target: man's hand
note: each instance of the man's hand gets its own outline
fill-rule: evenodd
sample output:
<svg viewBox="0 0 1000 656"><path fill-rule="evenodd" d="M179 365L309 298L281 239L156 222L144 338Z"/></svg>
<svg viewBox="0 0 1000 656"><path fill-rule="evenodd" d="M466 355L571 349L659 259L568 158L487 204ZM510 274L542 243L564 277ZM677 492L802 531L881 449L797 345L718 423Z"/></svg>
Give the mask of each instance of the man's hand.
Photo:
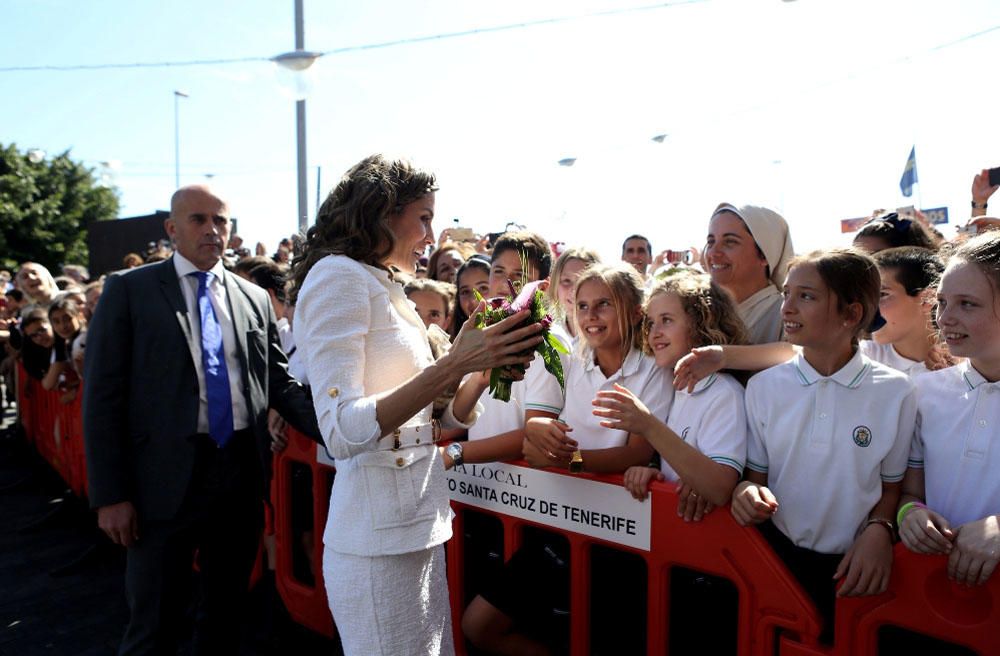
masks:
<svg viewBox="0 0 1000 656"><path fill-rule="evenodd" d="M275 409L271 408L268 411L268 430L271 437L271 450L276 453L283 451L288 446L287 430L288 424Z"/></svg>
<svg viewBox="0 0 1000 656"><path fill-rule="evenodd" d="M134 506L131 502L126 501L98 508L98 527L110 538L113 543L128 547L132 547L139 538L137 516Z"/></svg>

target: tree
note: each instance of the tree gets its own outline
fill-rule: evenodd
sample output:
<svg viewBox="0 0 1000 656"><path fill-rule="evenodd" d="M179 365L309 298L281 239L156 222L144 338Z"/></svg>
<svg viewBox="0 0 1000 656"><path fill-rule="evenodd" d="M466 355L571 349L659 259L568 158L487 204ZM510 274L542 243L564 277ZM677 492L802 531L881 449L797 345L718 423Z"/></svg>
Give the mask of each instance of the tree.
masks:
<svg viewBox="0 0 1000 656"><path fill-rule="evenodd" d="M19 151L15 145L4 146L0 143L0 265L11 270L24 261L35 261L45 266L58 275L63 264L87 264L88 256L86 241L87 232L91 222L116 218L119 207L117 190L98 184L92 169L70 159L69 150L51 159L32 157Z"/></svg>

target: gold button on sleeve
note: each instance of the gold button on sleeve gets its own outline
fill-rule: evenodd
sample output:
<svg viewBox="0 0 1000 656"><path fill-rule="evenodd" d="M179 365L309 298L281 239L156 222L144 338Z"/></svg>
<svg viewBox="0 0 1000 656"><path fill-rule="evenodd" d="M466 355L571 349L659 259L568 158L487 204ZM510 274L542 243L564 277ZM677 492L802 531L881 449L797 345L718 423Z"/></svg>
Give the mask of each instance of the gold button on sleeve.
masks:
<svg viewBox="0 0 1000 656"><path fill-rule="evenodd" d="M331 398L335 398L339 396L339 389L336 387L332 387L328 389L328 394Z"/></svg>

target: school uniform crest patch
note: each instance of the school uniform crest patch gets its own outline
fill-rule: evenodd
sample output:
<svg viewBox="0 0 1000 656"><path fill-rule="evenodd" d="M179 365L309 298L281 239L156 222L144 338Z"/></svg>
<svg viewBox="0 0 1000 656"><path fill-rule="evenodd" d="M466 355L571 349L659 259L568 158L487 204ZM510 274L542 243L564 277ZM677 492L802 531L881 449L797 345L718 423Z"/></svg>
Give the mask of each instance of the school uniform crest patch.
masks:
<svg viewBox="0 0 1000 656"><path fill-rule="evenodd" d="M871 430L867 427L862 425L855 428L853 432L853 439L856 445L860 447L867 447L871 444L872 435Z"/></svg>

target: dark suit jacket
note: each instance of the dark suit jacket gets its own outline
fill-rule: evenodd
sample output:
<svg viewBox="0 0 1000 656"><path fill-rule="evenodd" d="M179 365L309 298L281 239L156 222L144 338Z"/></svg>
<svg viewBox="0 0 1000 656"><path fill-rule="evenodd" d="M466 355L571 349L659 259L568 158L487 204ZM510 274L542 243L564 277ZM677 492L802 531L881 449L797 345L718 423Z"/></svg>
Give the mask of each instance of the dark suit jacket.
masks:
<svg viewBox="0 0 1000 656"><path fill-rule="evenodd" d="M89 329L84 378L83 416L90 503L95 508L131 500L143 520L164 520L174 517L184 498L194 466L199 397L199 388L191 347L191 322L198 322L198 317L189 317L172 259L109 276ZM287 373L287 360L281 349L272 307L265 291L227 271L224 280L235 331L244 386L243 391L260 455L260 480L264 482L270 456L267 417L269 403L297 428L317 440L319 433L309 393Z"/></svg>

